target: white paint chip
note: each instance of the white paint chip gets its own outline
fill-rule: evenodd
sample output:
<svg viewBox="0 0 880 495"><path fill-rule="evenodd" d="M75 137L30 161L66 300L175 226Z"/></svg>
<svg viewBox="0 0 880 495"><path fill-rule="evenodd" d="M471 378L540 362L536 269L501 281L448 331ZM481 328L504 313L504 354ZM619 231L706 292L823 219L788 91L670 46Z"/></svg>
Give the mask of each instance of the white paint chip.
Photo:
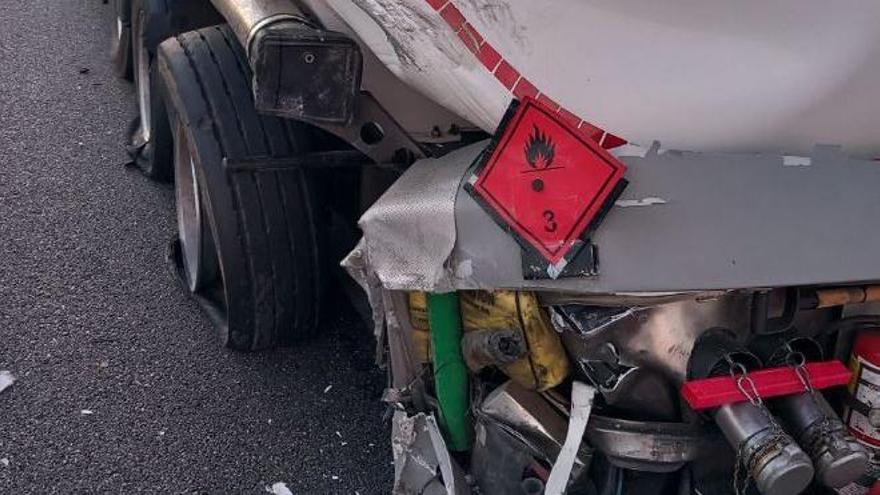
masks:
<svg viewBox="0 0 880 495"><path fill-rule="evenodd" d="M642 199L633 199L619 200L615 202L615 206L622 208L633 207L642 207L656 205L666 204L667 202L665 199L657 197L647 197Z"/></svg>
<svg viewBox="0 0 880 495"><path fill-rule="evenodd" d="M328 385L323 391L324 394L328 393L333 387L332 383L331 385Z"/></svg>
<svg viewBox="0 0 880 495"><path fill-rule="evenodd" d="M464 260L458 263L455 268L455 277L459 279L465 279L469 278L473 276L473 267L472 260L468 259L469 260Z"/></svg>
<svg viewBox="0 0 880 495"><path fill-rule="evenodd" d="M94 411L87 409L82 409L80 412L81 415L93 415L94 413Z"/></svg>
<svg viewBox="0 0 880 495"><path fill-rule="evenodd" d="M266 492L271 493L275 495L293 495L293 494L284 482L276 482L270 486L266 486L265 489Z"/></svg>
<svg viewBox="0 0 880 495"><path fill-rule="evenodd" d="M647 155L649 148L631 144L627 144L618 147L610 151L613 155L619 158L628 157L634 157L643 158Z"/></svg>
<svg viewBox="0 0 880 495"><path fill-rule="evenodd" d="M806 167L811 166L811 157L791 156L787 155L783 157L783 166L790 167Z"/></svg>

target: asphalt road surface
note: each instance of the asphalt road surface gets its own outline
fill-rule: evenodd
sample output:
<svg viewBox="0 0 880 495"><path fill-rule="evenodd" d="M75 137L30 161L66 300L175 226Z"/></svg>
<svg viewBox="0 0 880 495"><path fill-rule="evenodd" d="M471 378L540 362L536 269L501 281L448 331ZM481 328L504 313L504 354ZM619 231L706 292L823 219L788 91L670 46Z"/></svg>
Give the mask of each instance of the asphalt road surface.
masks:
<svg viewBox="0 0 880 495"><path fill-rule="evenodd" d="M168 242L174 232L173 191L125 168L124 132L135 111L132 87L112 76L108 56L112 8L98 0L8 0L0 2L0 370L11 370L19 380L0 394L0 493L265 493L265 486L282 481L295 493L388 493L391 481L389 438L379 398L385 379L372 365L371 339L355 317L345 310L326 323L322 337L302 348L254 354L233 353L218 346L208 320L172 277L165 260Z"/></svg>

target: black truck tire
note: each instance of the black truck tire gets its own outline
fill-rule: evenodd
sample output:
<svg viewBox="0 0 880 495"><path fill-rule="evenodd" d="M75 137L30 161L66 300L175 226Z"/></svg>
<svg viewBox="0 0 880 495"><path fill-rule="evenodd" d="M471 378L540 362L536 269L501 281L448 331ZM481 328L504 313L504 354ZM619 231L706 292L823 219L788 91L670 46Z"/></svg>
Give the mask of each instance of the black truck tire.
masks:
<svg viewBox="0 0 880 495"><path fill-rule="evenodd" d="M130 0L132 72L137 91L138 115L130 130L129 151L135 164L150 178L162 182L170 181L172 174L172 138L164 105L152 76L154 62L159 44L166 39L181 33L216 23L221 21L208 0Z"/></svg>
<svg viewBox="0 0 880 495"><path fill-rule="evenodd" d="M119 77L129 81L133 80L131 45L131 21L130 0L114 0L115 15L112 27L111 49L110 53L111 59L111 63L114 73Z"/></svg>
<svg viewBox="0 0 880 495"><path fill-rule="evenodd" d="M300 156L307 150L309 129L303 125L256 113L250 85L251 75L245 55L230 29L224 25L184 33L161 44L158 51L158 72L176 144L176 176L193 179L177 181L179 236L173 258L186 285L214 320L224 345L235 349L253 350L293 343L313 333L318 325L324 280L316 219L315 185L304 169L277 166L278 158ZM192 210L200 210L201 221L193 222ZM248 163L242 167L233 167L232 163Z"/></svg>

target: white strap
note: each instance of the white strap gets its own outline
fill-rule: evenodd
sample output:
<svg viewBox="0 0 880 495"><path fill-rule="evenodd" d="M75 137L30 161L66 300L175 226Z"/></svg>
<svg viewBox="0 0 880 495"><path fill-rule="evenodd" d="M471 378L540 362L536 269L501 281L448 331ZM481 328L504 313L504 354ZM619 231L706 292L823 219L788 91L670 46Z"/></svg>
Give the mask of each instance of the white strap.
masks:
<svg viewBox="0 0 880 495"><path fill-rule="evenodd" d="M545 495L562 495L568 483L570 476L591 412L594 397L596 390L592 387L584 383L576 381L572 385L571 412L567 434L564 444L552 468L545 490Z"/></svg>

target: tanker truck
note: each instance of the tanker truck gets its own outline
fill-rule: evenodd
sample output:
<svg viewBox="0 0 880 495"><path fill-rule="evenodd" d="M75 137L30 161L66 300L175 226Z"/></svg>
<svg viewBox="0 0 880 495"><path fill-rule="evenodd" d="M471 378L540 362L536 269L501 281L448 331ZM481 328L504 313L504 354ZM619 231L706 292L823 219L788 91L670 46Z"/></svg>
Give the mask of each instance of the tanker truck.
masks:
<svg viewBox="0 0 880 495"><path fill-rule="evenodd" d="M316 334L332 306L327 289L347 282L332 277L345 272L374 329L377 365L389 370L383 400L388 404L395 469L394 494L719 494L878 493L880 485L880 236L871 225L880 215L880 94L880 3L779 0L775 2L509 0L116 0L111 54L116 74L135 83L139 111L127 145L133 163L154 180L174 182L178 229L168 256L186 290L211 318L222 345L244 352L295 344Z"/></svg>

